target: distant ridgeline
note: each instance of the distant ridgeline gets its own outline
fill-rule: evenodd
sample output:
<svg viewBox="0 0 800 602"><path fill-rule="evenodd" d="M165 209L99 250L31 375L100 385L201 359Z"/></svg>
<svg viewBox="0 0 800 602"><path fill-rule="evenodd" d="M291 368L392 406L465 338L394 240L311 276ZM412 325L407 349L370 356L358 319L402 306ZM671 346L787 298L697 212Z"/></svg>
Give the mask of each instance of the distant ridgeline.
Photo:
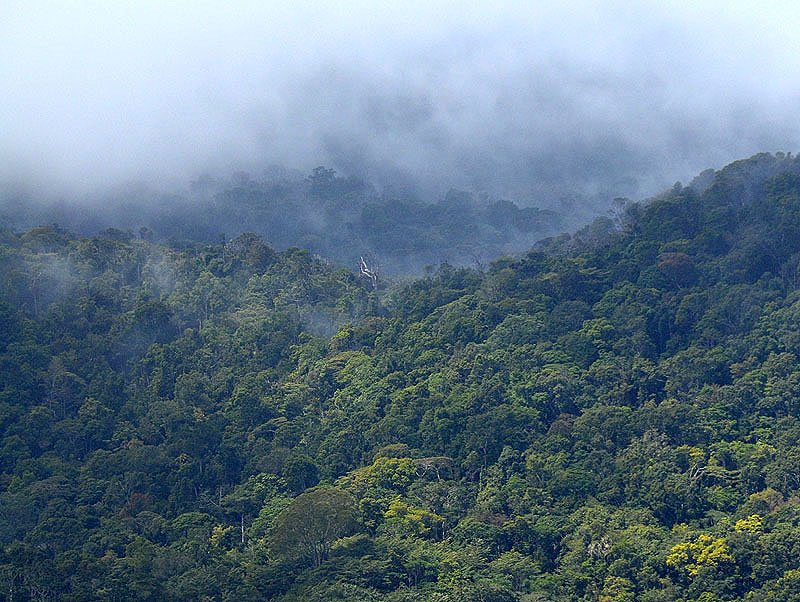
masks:
<svg viewBox="0 0 800 602"><path fill-rule="evenodd" d="M394 285L359 274L358 244L353 269L340 268L296 247L280 252L255 235L161 245L119 227L88 238L51 226L0 233L0 601L190 600L400 602L421 601L785 602L800 599L800 168L792 156L762 154L704 174L645 203L619 202L614 213L571 235L552 237L521 256L500 258L484 268L441 266L424 277ZM303 187L325 207L350 194L368 196L358 184L319 170ZM261 187L244 182L208 204L242 203L251 189L255 214L265 210ZM377 216L391 205L366 200L349 223L371 214L376 231L392 231ZM476 204L473 215L490 215Z"/></svg>
<svg viewBox="0 0 800 602"><path fill-rule="evenodd" d="M290 172L279 172L258 180L242 172L227 182L200 180L193 183L191 197L148 198L145 192L133 190L90 210L85 205L62 202L49 206L38 206L34 203L18 203L0 207L0 215L19 228L54 222L72 231L88 235L112 227L173 244L192 242L217 242L222 235L233 238L244 232L256 233L277 249L300 247L329 258L341 265L357 268L362 255L383 274L398 275L423 272L425 266L446 262L457 265L484 263L507 253L524 251L540 239L564 231L570 224L553 211L519 207L510 201L492 201L452 189L440 203L426 203L409 194L382 196L358 178L337 176L334 171L320 167L306 178Z"/></svg>

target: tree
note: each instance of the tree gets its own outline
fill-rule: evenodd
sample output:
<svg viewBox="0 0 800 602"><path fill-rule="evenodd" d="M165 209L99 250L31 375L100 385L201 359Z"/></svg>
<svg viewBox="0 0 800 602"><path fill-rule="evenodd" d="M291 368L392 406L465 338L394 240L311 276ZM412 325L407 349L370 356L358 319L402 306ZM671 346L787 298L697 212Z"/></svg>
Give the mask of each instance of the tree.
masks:
<svg viewBox="0 0 800 602"><path fill-rule="evenodd" d="M691 577L696 577L704 567L715 567L732 564L734 560L724 540L705 534L700 534L695 540L678 544L672 547L665 563L679 572L685 571Z"/></svg>
<svg viewBox="0 0 800 602"><path fill-rule="evenodd" d="M317 484L318 480L318 467L306 454L294 452L289 455L285 463L283 470L284 476L293 492L301 494L304 490Z"/></svg>
<svg viewBox="0 0 800 602"><path fill-rule="evenodd" d="M301 557L311 560L314 567L318 567L327 557L334 541L352 533L356 527L355 517L356 501L349 493L333 487L321 487L312 491L299 495L276 519L276 525L271 538L271 547L276 553L290 557Z"/></svg>

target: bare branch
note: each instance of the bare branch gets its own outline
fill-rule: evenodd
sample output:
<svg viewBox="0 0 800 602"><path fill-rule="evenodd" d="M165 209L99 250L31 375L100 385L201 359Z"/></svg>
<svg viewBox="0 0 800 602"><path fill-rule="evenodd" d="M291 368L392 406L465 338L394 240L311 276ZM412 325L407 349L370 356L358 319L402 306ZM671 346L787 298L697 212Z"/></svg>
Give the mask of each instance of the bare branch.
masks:
<svg viewBox="0 0 800 602"><path fill-rule="evenodd" d="M377 289L377 281L378 277L376 272L370 269L362 256L360 258L360 273L370 279L373 285L373 289Z"/></svg>

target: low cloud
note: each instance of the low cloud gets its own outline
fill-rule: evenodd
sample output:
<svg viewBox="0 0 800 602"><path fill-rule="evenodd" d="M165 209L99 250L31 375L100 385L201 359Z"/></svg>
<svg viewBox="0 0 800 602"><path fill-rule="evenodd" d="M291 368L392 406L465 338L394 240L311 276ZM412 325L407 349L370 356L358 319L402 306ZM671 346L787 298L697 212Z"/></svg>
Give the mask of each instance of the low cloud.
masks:
<svg viewBox="0 0 800 602"><path fill-rule="evenodd" d="M239 169L256 172L274 164L307 171L319 164L368 179L380 189L414 189L422 198L437 199L450 187L463 187L534 205L557 207L563 198L646 196L699 172L760 151L796 150L798 139L798 38L785 24L797 21L800 9L780 3L752 10L738 3L571 3L569 8L530 7L530 3L511 2L468 8L461 3L408 3L378 10L373 3L316 2L297 8L262 6L269 3L106 3L86 4L9 2L0 11L0 76L6 84L0 104L0 182L66 196L87 195L134 180L174 190L204 172L226 173Z"/></svg>

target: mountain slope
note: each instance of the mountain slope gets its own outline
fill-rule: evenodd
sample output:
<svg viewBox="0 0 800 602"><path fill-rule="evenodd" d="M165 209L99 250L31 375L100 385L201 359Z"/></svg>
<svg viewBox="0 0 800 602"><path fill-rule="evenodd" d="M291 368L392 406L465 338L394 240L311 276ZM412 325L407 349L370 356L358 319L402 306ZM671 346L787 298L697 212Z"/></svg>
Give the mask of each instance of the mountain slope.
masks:
<svg viewBox="0 0 800 602"><path fill-rule="evenodd" d="M239 172L228 181L198 180L184 196L166 196L132 186L96 203L87 200L49 204L0 193L0 218L20 229L52 222L89 236L111 227L138 233L142 238L190 245L199 241L209 243L251 232L261 236L277 249L300 247L354 269L363 255L372 267L379 266L382 275L396 276L420 273L425 266L447 262L460 265L488 262L504 253L524 251L541 238L560 232L569 226L565 217L548 210L520 207L510 201L492 200L454 189L437 202L424 202L412 194L380 194L358 178L337 176L334 171L319 166L307 178L291 172L277 171L258 178ZM583 216L570 218L584 224L592 213L588 208Z"/></svg>
<svg viewBox="0 0 800 602"><path fill-rule="evenodd" d="M800 545L800 292L800 179L795 158L760 154L644 204L629 204L612 220L601 220L574 235L551 238L523 256L498 259L485 271L447 266L401 287L375 292L367 279L333 268L294 248L280 254L254 236L244 236L228 244L175 249L128 238L116 231L90 240L51 228L4 234L0 418L3 451L0 481L0 560L6 599L14 599L461 600L792 600L800 596L796 548Z"/></svg>

